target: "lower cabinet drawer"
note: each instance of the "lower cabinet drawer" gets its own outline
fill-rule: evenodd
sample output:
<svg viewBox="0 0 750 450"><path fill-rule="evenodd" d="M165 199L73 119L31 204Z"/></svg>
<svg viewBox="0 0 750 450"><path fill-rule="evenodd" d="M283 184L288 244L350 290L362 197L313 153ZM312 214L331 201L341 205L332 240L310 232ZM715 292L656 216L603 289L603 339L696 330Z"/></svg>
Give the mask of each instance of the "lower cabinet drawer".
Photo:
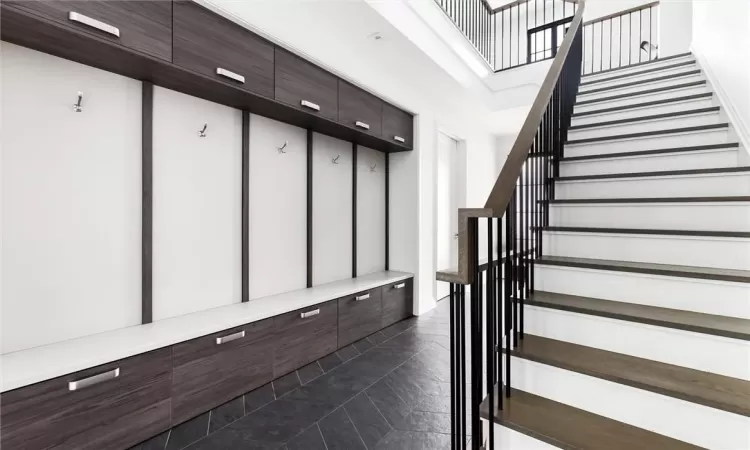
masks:
<svg viewBox="0 0 750 450"><path fill-rule="evenodd" d="M338 299L339 315L339 347L342 347L378 331L381 327L381 288L377 288L372 290L358 293L353 295Z"/></svg>
<svg viewBox="0 0 750 450"><path fill-rule="evenodd" d="M172 419L174 424L180 423L273 380L272 361L272 351L274 343L273 328L273 318L260 321L181 343L173 346Z"/></svg>
<svg viewBox="0 0 750 450"><path fill-rule="evenodd" d="M276 345L274 355L274 377L278 377L297 369L337 350L337 301L331 301L281 315L274 318L274 322Z"/></svg>
<svg viewBox="0 0 750 450"><path fill-rule="evenodd" d="M0 394L1 409L0 414L0 447L7 450L22 449L116 449L127 448L170 428L171 347L157 350Z"/></svg>
<svg viewBox="0 0 750 450"><path fill-rule="evenodd" d="M382 316L381 327L384 328L413 315L413 279L408 279L382 287Z"/></svg>

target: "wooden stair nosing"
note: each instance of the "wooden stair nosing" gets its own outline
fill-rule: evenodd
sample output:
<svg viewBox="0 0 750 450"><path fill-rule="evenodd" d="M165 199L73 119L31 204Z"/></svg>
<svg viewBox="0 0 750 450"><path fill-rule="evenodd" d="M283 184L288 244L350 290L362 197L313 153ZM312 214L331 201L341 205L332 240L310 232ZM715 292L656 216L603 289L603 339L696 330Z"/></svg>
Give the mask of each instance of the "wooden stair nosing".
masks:
<svg viewBox="0 0 750 450"><path fill-rule="evenodd" d="M708 83L704 80L696 81L687 83L677 84L670 86L650 89L623 94L582 101L580 102L576 101L575 106L583 106L595 103L599 103L627 98L668 91L704 85Z"/></svg>
<svg viewBox="0 0 750 450"><path fill-rule="evenodd" d="M600 180L624 178L658 177L663 176L698 175L724 174L739 173L750 172L750 167L729 167L727 168L693 169L662 171L639 172L606 174L588 175L562 177L555 178L555 182L583 181L588 180Z"/></svg>
<svg viewBox="0 0 750 450"><path fill-rule="evenodd" d="M701 114L719 112L721 108L718 106L713 106L711 107L701 108L682 111L645 116L602 122L597 122L586 124L571 126L567 129L570 131L575 131L599 127L614 126L634 123L654 120L674 118L677 117Z"/></svg>
<svg viewBox="0 0 750 450"><path fill-rule="evenodd" d="M652 229L622 228L592 227L578 227L556 226L546 226L540 228L544 231L557 232L586 233L613 234L640 235L681 236L700 237L738 238L745 239L750 239L750 232L717 231L697 230L686 230Z"/></svg>
<svg viewBox="0 0 750 450"><path fill-rule="evenodd" d="M684 61L686 62L677 63L672 65L648 69L642 71L625 74L618 75L606 78L584 82L579 85L581 86L586 86L593 85L599 83L613 81L633 76L638 76L660 71L669 70L687 66L697 64L697 60Z"/></svg>
<svg viewBox="0 0 750 450"><path fill-rule="evenodd" d="M578 92L578 95L586 95L603 92L611 90L641 85L649 83L662 81L671 79L700 74L702 70L698 69L688 71L675 74L665 75L647 79L636 81L628 82L621 84L588 90L584 92Z"/></svg>
<svg viewBox="0 0 750 450"><path fill-rule="evenodd" d="M547 338L526 334L517 348L510 351L512 356L640 389L727 412L750 417L750 382L725 376L595 348Z"/></svg>
<svg viewBox="0 0 750 450"><path fill-rule="evenodd" d="M622 111L630 109L634 109L667 104L713 97L713 92L708 92L706 93L694 94L692 95L659 100L620 106L590 111L578 112L572 115L573 118Z"/></svg>
<svg viewBox="0 0 750 450"><path fill-rule="evenodd" d="M586 155L574 157L564 157L560 159L560 163L567 163L603 159L609 159L633 157L647 156L677 153L683 153L688 152L713 150L732 149L738 149L740 143L732 142L730 143L713 144L694 146L647 150L631 152L623 152Z"/></svg>
<svg viewBox="0 0 750 450"><path fill-rule="evenodd" d="M574 140L565 141L564 145L576 145L610 141L617 140L623 140L657 136L675 134L721 129L725 128L729 129L729 123L725 122L724 123L678 128L674 128L616 135L612 135Z"/></svg>
<svg viewBox="0 0 750 450"><path fill-rule="evenodd" d="M724 197L677 197L661 198L657 197L649 198L613 198L591 199L560 199L550 200L549 203L553 205L578 204L639 204L662 203L723 203L738 202L736 203L746 202L750 203L750 196L728 196ZM539 200L540 204L546 200Z"/></svg>
<svg viewBox="0 0 750 450"><path fill-rule="evenodd" d="M584 79L597 75L605 73L609 73L630 68L642 66L646 66L657 62L661 62L669 60L675 59L687 56L692 56L692 52L686 52L661 58L637 63L599 71L587 74L583 74L581 78ZM696 61L694 59L690 61Z"/></svg>

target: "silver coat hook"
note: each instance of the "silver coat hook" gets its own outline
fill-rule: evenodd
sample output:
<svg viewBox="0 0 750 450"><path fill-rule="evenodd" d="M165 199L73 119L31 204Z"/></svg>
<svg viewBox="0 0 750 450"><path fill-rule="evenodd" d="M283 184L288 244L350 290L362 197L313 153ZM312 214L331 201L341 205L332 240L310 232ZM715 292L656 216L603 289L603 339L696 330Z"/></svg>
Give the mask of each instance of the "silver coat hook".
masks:
<svg viewBox="0 0 750 450"><path fill-rule="evenodd" d="M206 137L207 123L205 123L203 129L198 132L198 136L202 138L205 137Z"/></svg>
<svg viewBox="0 0 750 450"><path fill-rule="evenodd" d="M79 90L77 97L77 104L76 102L73 106L73 111L76 112L82 112L82 106L81 106L83 94Z"/></svg>
<svg viewBox="0 0 750 450"><path fill-rule="evenodd" d="M283 150L287 147L288 143L288 141L285 141L283 145L277 149L280 154L284 154L287 152Z"/></svg>
<svg viewBox="0 0 750 450"><path fill-rule="evenodd" d="M339 164L338 161L340 157L340 155L338 155L332 160L333 164Z"/></svg>
<svg viewBox="0 0 750 450"><path fill-rule="evenodd" d="M375 170L377 166L377 164L374 164L374 165L370 167L370 172L374 172L377 170Z"/></svg>

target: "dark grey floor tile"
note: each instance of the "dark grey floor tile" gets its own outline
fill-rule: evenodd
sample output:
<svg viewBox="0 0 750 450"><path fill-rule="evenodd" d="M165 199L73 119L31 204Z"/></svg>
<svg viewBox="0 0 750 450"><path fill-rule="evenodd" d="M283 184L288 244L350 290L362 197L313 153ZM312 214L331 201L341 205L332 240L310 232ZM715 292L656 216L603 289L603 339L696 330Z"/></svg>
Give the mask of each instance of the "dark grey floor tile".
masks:
<svg viewBox="0 0 750 450"><path fill-rule="evenodd" d="M245 401L245 414L248 414L269 403L275 399L275 397L272 384L270 383L244 395Z"/></svg>
<svg viewBox="0 0 750 450"><path fill-rule="evenodd" d="M283 450L283 443L277 442L264 442L255 440L242 430L235 429L231 429L227 427L209 435L205 438L189 446L186 450L232 450L236 449L249 450Z"/></svg>
<svg viewBox="0 0 750 450"><path fill-rule="evenodd" d="M367 338L365 338L358 341L353 344L356 349L361 353L365 352L374 346L372 342Z"/></svg>
<svg viewBox="0 0 750 450"><path fill-rule="evenodd" d="M275 395L277 399L281 397L291 391L297 388L301 385L300 380L298 376L296 371L294 371L273 381L273 386Z"/></svg>
<svg viewBox="0 0 750 450"><path fill-rule="evenodd" d="M387 339L380 331L378 332L373 334L368 337L368 340L374 344L372 345L378 345L385 341Z"/></svg>
<svg viewBox="0 0 750 450"><path fill-rule="evenodd" d="M385 437L377 446L375 450L448 450L451 448L450 435L434 433L414 432L408 431L394 430Z"/></svg>
<svg viewBox="0 0 750 450"><path fill-rule="evenodd" d="M451 421L450 414L417 411L413 411L408 417L397 426L397 428L407 431L428 432L449 434L451 431Z"/></svg>
<svg viewBox="0 0 750 450"><path fill-rule="evenodd" d="M167 443L166 450L179 450L203 438L208 434L209 412L203 414L178 425L172 429Z"/></svg>
<svg viewBox="0 0 750 450"><path fill-rule="evenodd" d="M131 448L130 450L164 450L169 436L169 431L165 431L165 432L151 438Z"/></svg>
<svg viewBox="0 0 750 450"><path fill-rule="evenodd" d="M302 401L283 398L274 401L237 421L229 425L227 429L241 430L243 434L251 440L266 442L277 442L282 443L291 439L306 429L325 415L335 409L327 404L308 401Z"/></svg>
<svg viewBox="0 0 750 450"><path fill-rule="evenodd" d="M443 413L450 414L451 398L450 396L427 396L413 408L416 411L430 412L439 413Z"/></svg>
<svg viewBox="0 0 750 450"><path fill-rule="evenodd" d="M332 353L318 360L324 372L328 372L338 366L342 363L341 359L336 353Z"/></svg>
<svg viewBox="0 0 750 450"><path fill-rule="evenodd" d="M286 444L288 450L327 450L326 446L318 426L319 425L315 424Z"/></svg>
<svg viewBox="0 0 750 450"><path fill-rule="evenodd" d="M345 409L363 441L368 449L372 448L392 429L380 412L375 406L366 393L362 393L344 405Z"/></svg>
<svg viewBox="0 0 750 450"><path fill-rule="evenodd" d="M397 370L390 373L385 379L391 388L410 408L414 407L430 395L420 388L420 382L427 382L428 380L410 375Z"/></svg>
<svg viewBox="0 0 750 450"><path fill-rule="evenodd" d="M409 320L403 320L405 321L398 322L380 331L387 338L391 338L405 331L413 326L416 322Z"/></svg>
<svg viewBox="0 0 750 450"><path fill-rule="evenodd" d="M390 388L385 380L381 380L366 391L368 396L392 428L399 424L407 417L410 412L409 406Z"/></svg>
<svg viewBox="0 0 750 450"><path fill-rule="evenodd" d="M227 425L244 416L244 398L241 396L230 401L212 410L210 415L209 434Z"/></svg>
<svg viewBox="0 0 750 450"><path fill-rule="evenodd" d="M362 439L360 437L358 432L343 406L332 413L319 422L319 427L328 450L367 450Z"/></svg>
<svg viewBox="0 0 750 450"><path fill-rule="evenodd" d="M308 383L318 377L324 373L322 368L318 362L316 361L302 368L297 371L301 383L304 385Z"/></svg>
<svg viewBox="0 0 750 450"><path fill-rule="evenodd" d="M349 345L338 350L337 353L341 360L345 362L359 355L360 353L353 345Z"/></svg>

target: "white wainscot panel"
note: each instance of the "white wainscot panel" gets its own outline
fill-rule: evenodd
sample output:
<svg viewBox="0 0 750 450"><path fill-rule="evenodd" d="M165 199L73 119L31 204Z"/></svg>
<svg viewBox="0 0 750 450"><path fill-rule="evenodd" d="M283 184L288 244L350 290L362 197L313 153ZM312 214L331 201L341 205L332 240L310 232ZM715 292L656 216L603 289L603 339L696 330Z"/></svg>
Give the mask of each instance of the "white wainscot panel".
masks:
<svg viewBox="0 0 750 450"><path fill-rule="evenodd" d="M133 325L140 323L141 301L141 82L3 42L2 47L2 311L2 352L6 353ZM72 110L79 91L83 93L82 112Z"/></svg>
<svg viewBox="0 0 750 450"><path fill-rule="evenodd" d="M241 254L242 122L241 111L162 88L154 88L153 213L153 317L157 320L241 302ZM205 137L198 136L205 124Z"/></svg>
<svg viewBox="0 0 750 450"><path fill-rule="evenodd" d="M307 204L307 157L306 130L252 114L250 122L249 225L249 287L251 299L306 288ZM283 153L277 149L285 145Z"/></svg>
<svg viewBox="0 0 750 450"><path fill-rule="evenodd" d="M358 276L384 270L385 266L385 154L360 146L358 150L357 163L357 272Z"/></svg>
<svg viewBox="0 0 750 450"><path fill-rule="evenodd" d="M314 133L313 148L313 284L317 285L352 277L352 198L353 192L352 177L352 143Z"/></svg>

